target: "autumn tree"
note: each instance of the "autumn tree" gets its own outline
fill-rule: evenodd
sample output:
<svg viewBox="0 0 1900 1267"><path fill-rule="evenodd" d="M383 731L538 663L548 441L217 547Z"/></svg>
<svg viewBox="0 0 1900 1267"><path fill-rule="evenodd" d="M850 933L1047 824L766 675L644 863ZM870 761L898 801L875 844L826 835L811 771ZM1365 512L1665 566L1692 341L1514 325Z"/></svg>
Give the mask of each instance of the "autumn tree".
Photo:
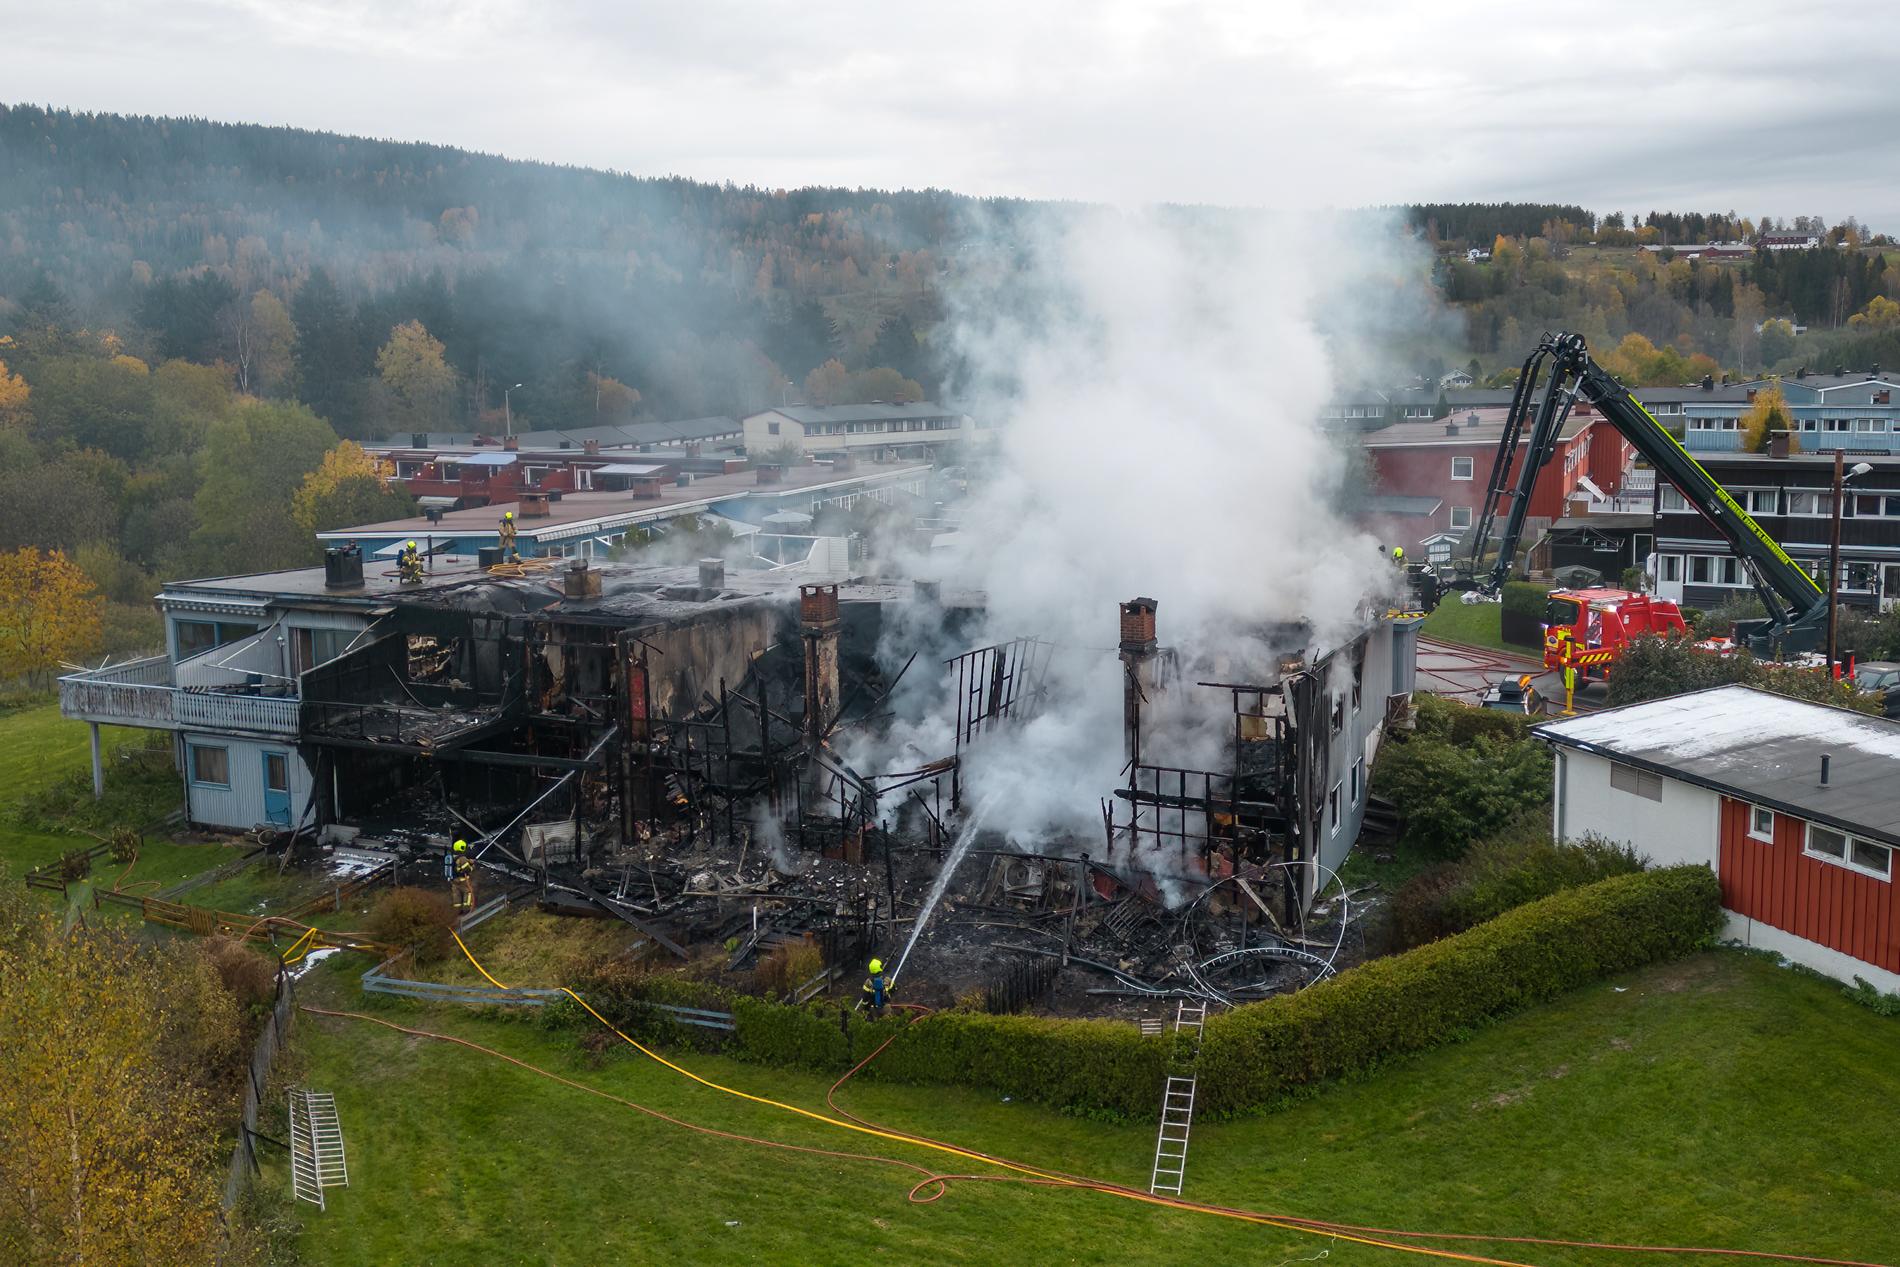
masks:
<svg viewBox="0 0 1900 1267"><path fill-rule="evenodd" d="M63 662L93 649L99 640L102 602L87 575L61 552L24 548L0 556L0 677L42 679Z"/></svg>
<svg viewBox="0 0 1900 1267"><path fill-rule="evenodd" d="M334 430L307 407L294 403L245 400L211 425L199 458L200 483L193 502L199 524L194 539L198 565L210 570L253 571L305 564L317 557L315 544L286 511L307 476L339 442Z"/></svg>
<svg viewBox="0 0 1900 1267"><path fill-rule="evenodd" d="M410 321L394 327L376 359L378 372L396 407L399 422L417 430L435 429L447 420L455 392L456 376L444 357L444 345L430 334L420 321Z"/></svg>
<svg viewBox="0 0 1900 1267"><path fill-rule="evenodd" d="M292 370L296 330L289 311L271 291L259 289L249 300L233 304L228 315L229 340L234 354L237 389L241 392L262 395L270 393L287 382Z"/></svg>
<svg viewBox="0 0 1900 1267"><path fill-rule="evenodd" d="M1740 420L1742 451L1754 453L1766 451L1771 433L1775 431L1788 431L1791 448L1795 445L1794 427L1783 394L1778 386L1771 384L1756 391L1754 398Z"/></svg>
<svg viewBox="0 0 1900 1267"><path fill-rule="evenodd" d="M612 377L589 371L587 382L593 393L595 423L606 424L630 420L641 398L641 392Z"/></svg>
<svg viewBox="0 0 1900 1267"><path fill-rule="evenodd" d="M1848 325L1856 330L1872 332L1900 328L1900 303L1883 295L1877 295L1870 299L1862 311L1854 314L1848 318Z"/></svg>
<svg viewBox="0 0 1900 1267"><path fill-rule="evenodd" d="M805 381L805 395L812 404L822 406L841 403L849 388L850 374L841 361L833 357L811 371Z"/></svg>
<svg viewBox="0 0 1900 1267"><path fill-rule="evenodd" d="M307 533L403 517L414 512L413 499L387 482L394 472L390 464L371 455L355 442L345 439L325 454L319 466L307 474L292 500L291 518Z"/></svg>
<svg viewBox="0 0 1900 1267"><path fill-rule="evenodd" d="M25 1267L214 1263L220 1239L218 1166L219 1108L228 1105L242 1055L238 1006L202 950L195 943L155 949L115 930L63 930L47 915L16 915L0 933L0 1141L0 1260Z"/></svg>
<svg viewBox="0 0 1900 1267"><path fill-rule="evenodd" d="M0 361L0 426L11 427L22 427L26 425L30 387L25 379L9 371L4 361Z"/></svg>
<svg viewBox="0 0 1900 1267"><path fill-rule="evenodd" d="M1765 321L1759 332L1758 355L1763 368L1772 368L1793 355L1796 347L1796 332L1792 324L1785 319L1776 318Z"/></svg>

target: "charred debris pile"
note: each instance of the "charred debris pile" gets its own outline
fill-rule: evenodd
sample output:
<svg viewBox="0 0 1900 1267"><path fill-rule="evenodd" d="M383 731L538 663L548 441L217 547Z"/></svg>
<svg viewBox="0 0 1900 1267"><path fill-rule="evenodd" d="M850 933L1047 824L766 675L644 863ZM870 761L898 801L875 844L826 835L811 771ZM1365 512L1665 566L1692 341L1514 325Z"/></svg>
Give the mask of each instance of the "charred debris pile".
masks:
<svg viewBox="0 0 1900 1267"><path fill-rule="evenodd" d="M827 967L800 990L806 998L917 941L903 984L908 998L978 997L991 1010L1113 1011L1174 994L1230 1003L1318 980L1350 954L1351 899L1328 881L1360 826L1365 767L1384 721L1405 711L1410 650L1377 618L1349 644L1314 654L1297 628L1278 631L1287 650L1262 680L1194 681L1194 657L1160 645L1153 599L1122 603L1115 648L1063 649L1033 637L984 642L984 597L923 582L801 582L795 574L735 571L709 560L695 568L580 564L542 577L482 577L396 599L347 653L305 674L300 733L319 788L299 835L388 851L412 877L437 877L449 841L464 836L479 859L481 903L503 894L559 912L622 920L640 930L658 964L723 954L734 971L789 940L815 942ZM1099 827L1024 839L1009 829L1007 806L978 823L970 755L1060 703L1050 685L1051 657L1066 652L1120 660L1122 733L1101 738L1124 757L1119 785L1099 789ZM945 748L870 772L844 759L919 700L944 718ZM1169 701L1191 700L1218 728L1220 760L1175 761L1153 716ZM945 865L955 867L938 905L925 904Z"/></svg>

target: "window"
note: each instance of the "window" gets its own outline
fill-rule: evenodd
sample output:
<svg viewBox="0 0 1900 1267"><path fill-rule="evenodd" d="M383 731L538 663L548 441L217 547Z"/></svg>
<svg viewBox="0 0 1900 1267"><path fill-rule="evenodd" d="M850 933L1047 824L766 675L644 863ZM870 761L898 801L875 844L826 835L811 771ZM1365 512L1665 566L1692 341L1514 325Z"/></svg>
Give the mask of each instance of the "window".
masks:
<svg viewBox="0 0 1900 1267"><path fill-rule="evenodd" d="M1742 574L1739 561L1733 557L1723 557L1717 561L1717 583L1726 586L1740 586L1746 583Z"/></svg>
<svg viewBox="0 0 1900 1267"><path fill-rule="evenodd" d="M1680 582L1681 574L1682 556L1671 554L1660 556L1661 580L1665 582Z"/></svg>
<svg viewBox="0 0 1900 1267"><path fill-rule="evenodd" d="M767 427L768 434L773 435L780 435L780 424L777 422L768 422Z"/></svg>
<svg viewBox="0 0 1900 1267"><path fill-rule="evenodd" d="M1355 761L1351 771L1351 801L1356 806L1360 801L1365 789L1365 759L1361 757Z"/></svg>
<svg viewBox="0 0 1900 1267"><path fill-rule="evenodd" d="M1335 782L1330 789L1327 802L1331 834L1337 834L1341 825L1341 784Z"/></svg>
<svg viewBox="0 0 1900 1267"><path fill-rule="evenodd" d="M1766 490L1749 490L1746 497L1746 509L1752 515L1768 514L1770 515L1778 513L1778 491L1771 489Z"/></svg>
<svg viewBox="0 0 1900 1267"><path fill-rule="evenodd" d="M1453 529L1467 529L1472 526L1473 518L1472 508L1468 506L1453 506L1450 511L1449 526Z"/></svg>
<svg viewBox="0 0 1900 1267"><path fill-rule="evenodd" d="M229 788L228 763L228 750L224 748L190 745L192 779L194 783Z"/></svg>
<svg viewBox="0 0 1900 1267"><path fill-rule="evenodd" d="M292 627L293 673L300 673L336 658L342 654L354 637L354 632L347 630Z"/></svg>
<svg viewBox="0 0 1900 1267"><path fill-rule="evenodd" d="M214 647L238 641L257 632L257 625L222 622L179 620L176 624L178 644L178 658L182 660Z"/></svg>
<svg viewBox="0 0 1900 1267"><path fill-rule="evenodd" d="M1762 806L1750 806L1750 815L1748 832L1749 838L1772 843L1774 836L1775 815L1772 810Z"/></svg>
<svg viewBox="0 0 1900 1267"><path fill-rule="evenodd" d="M1658 774L1619 763L1612 763L1610 782L1611 788L1658 802L1662 800L1662 778Z"/></svg>
<svg viewBox="0 0 1900 1267"><path fill-rule="evenodd" d="M1809 822L1805 829L1804 851L1809 855L1884 879L1891 879L1891 851L1888 847Z"/></svg>
<svg viewBox="0 0 1900 1267"><path fill-rule="evenodd" d="M1332 701L1331 732L1336 735L1343 729L1345 717L1345 697L1341 695L1335 695Z"/></svg>
<svg viewBox="0 0 1900 1267"><path fill-rule="evenodd" d="M1792 516L1823 517L1832 516L1832 493L1809 491L1792 491L1788 493L1788 514Z"/></svg>
<svg viewBox="0 0 1900 1267"><path fill-rule="evenodd" d="M1468 456L1452 458L1452 479L1465 481L1474 479L1474 459Z"/></svg>
<svg viewBox="0 0 1900 1267"><path fill-rule="evenodd" d="M275 792L287 792L289 787L286 755L281 753L269 752L264 755L265 786L267 790Z"/></svg>
<svg viewBox="0 0 1900 1267"><path fill-rule="evenodd" d="M1712 561L1709 556L1701 555L1689 556L1689 581L1693 584L1708 584L1710 580L1711 565Z"/></svg>
<svg viewBox="0 0 1900 1267"><path fill-rule="evenodd" d="M1678 489L1670 485L1658 485L1658 509L1662 512L1685 512L1689 510L1688 504Z"/></svg>

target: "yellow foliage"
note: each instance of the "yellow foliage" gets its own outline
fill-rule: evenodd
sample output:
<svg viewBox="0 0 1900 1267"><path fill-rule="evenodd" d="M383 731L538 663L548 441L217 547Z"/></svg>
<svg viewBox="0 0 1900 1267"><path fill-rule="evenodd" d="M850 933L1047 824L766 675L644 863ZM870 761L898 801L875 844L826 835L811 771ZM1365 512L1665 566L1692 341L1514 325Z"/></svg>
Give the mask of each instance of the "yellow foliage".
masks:
<svg viewBox="0 0 1900 1267"><path fill-rule="evenodd" d="M0 677L10 678L47 672L71 658L92 650L99 642L103 601L85 572L58 550L44 555L29 546L0 556Z"/></svg>
<svg viewBox="0 0 1900 1267"><path fill-rule="evenodd" d="M1883 330L1900 327L1900 303L1883 295L1875 295L1861 312L1850 316L1847 323L1853 327L1876 330Z"/></svg>
<svg viewBox="0 0 1900 1267"><path fill-rule="evenodd" d="M113 364L141 375L149 374L149 367L146 362L130 355L121 353L110 358Z"/></svg>
<svg viewBox="0 0 1900 1267"><path fill-rule="evenodd" d="M1778 386L1772 385L1759 389L1740 421L1742 452L1760 452L1765 450L1770 432L1780 430L1789 432L1791 450L1798 447L1791 418L1783 394Z"/></svg>
<svg viewBox="0 0 1900 1267"><path fill-rule="evenodd" d="M44 914L0 931L0 1137L0 1261L22 1264L206 1264L216 1259L219 1240L216 1095L206 1076L209 1069L228 1079L239 1054L237 1011L196 948L143 949L128 936L100 930L65 933Z"/></svg>
<svg viewBox="0 0 1900 1267"><path fill-rule="evenodd" d="M0 424L14 424L22 422L30 394L30 387L24 378L8 371L4 361L0 361Z"/></svg>
<svg viewBox="0 0 1900 1267"><path fill-rule="evenodd" d="M322 499L335 493L345 481L360 478L372 478L385 481L396 473L392 464L368 453L356 441L344 440L325 454L319 466L307 474L292 500L292 519L307 532L314 532L317 512Z"/></svg>

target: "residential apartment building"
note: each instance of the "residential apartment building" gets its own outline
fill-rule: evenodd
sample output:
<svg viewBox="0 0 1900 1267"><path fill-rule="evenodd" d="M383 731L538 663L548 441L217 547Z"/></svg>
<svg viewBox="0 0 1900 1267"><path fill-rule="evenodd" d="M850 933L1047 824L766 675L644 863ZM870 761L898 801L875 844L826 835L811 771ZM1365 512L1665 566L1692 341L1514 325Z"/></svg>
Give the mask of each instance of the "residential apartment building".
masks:
<svg viewBox="0 0 1900 1267"><path fill-rule="evenodd" d="M995 434L989 424L947 407L928 401L914 403L819 406L806 405L777 407L746 417L743 426L747 453L769 452L790 446L802 453L843 453L876 460L928 459L953 446L992 442Z"/></svg>
<svg viewBox="0 0 1900 1267"><path fill-rule="evenodd" d="M1366 432L1359 440L1369 457L1377 500L1362 517L1369 530L1413 534L1388 540L1428 559L1449 560L1481 512L1504 429L1504 410L1493 408L1482 411L1469 410L1439 422L1401 422ZM1580 504L1611 504L1631 468L1634 451L1598 414L1580 408L1566 421L1550 461L1539 474L1527 517L1526 542L1534 541L1544 529ZM1508 478L1516 479L1528 441L1521 438Z"/></svg>
<svg viewBox="0 0 1900 1267"><path fill-rule="evenodd" d="M1785 550L1818 580L1826 583L1834 507L1833 452L1773 454L1698 453L1698 460ZM1849 466L1864 462L1873 469L1849 480L1841 508L1841 599L1846 604L1885 608L1900 602L1900 455L1853 455L1846 460ZM1664 484L1657 497L1655 556L1648 562L1659 595L1693 607L1708 608L1753 592L1748 572L1712 526L1671 486Z"/></svg>
<svg viewBox="0 0 1900 1267"><path fill-rule="evenodd" d="M1676 389L1647 389L1637 394L1665 424L1681 419L1684 447L1694 454L1739 452L1742 441L1741 420L1762 390L1778 385L1787 405L1798 447L1810 451L1842 449L1864 453L1900 453L1900 385L1874 367L1863 373L1808 374L1804 371L1792 376L1721 385L1705 379L1701 386Z"/></svg>

